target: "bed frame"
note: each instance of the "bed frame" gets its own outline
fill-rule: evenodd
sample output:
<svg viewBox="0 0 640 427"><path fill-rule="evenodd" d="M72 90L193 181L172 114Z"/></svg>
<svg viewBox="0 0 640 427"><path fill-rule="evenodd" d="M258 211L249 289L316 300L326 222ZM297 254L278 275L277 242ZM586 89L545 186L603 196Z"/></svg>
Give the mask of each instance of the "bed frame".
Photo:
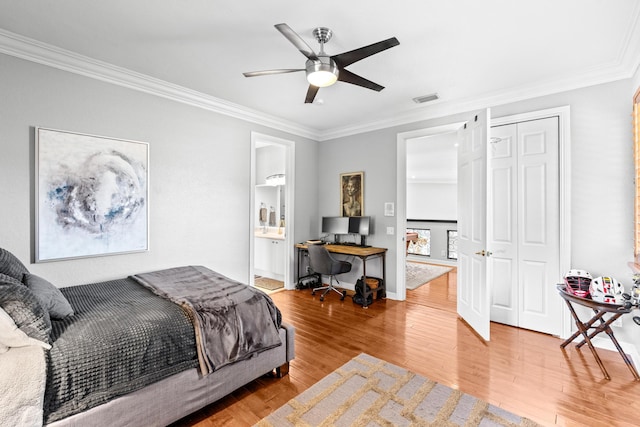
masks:
<svg viewBox="0 0 640 427"><path fill-rule="evenodd" d="M182 418L216 401L248 383L266 374L273 373L279 377L287 374L290 361L294 358L294 344L295 330L292 326L283 322L279 332L283 345L262 352L249 359L227 365L204 377L200 375L197 368L190 369L113 400L104 404L47 425L52 427L75 426L130 426L134 425L157 426L165 426Z"/></svg>

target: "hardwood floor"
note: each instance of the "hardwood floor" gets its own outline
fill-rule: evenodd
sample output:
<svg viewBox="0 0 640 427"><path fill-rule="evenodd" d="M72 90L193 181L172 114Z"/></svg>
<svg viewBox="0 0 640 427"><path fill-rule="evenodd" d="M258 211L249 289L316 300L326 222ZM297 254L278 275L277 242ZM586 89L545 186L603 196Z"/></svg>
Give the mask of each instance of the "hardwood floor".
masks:
<svg viewBox="0 0 640 427"><path fill-rule="evenodd" d="M342 302L333 294L321 302L308 291L282 291L270 295L283 313L284 320L296 327L296 358L292 361L289 375L281 379L260 378L219 401L180 421L175 426L247 426L252 425L358 354L364 352L411 370L448 386L456 388L545 425L576 426L640 426L640 382L636 382L617 352L597 350L613 379L605 380L588 349L577 350L573 344L561 351L559 338L495 323L491 324L491 341L484 344L455 313L455 270L409 293L407 301L377 300L367 310L352 303L350 297Z"/></svg>

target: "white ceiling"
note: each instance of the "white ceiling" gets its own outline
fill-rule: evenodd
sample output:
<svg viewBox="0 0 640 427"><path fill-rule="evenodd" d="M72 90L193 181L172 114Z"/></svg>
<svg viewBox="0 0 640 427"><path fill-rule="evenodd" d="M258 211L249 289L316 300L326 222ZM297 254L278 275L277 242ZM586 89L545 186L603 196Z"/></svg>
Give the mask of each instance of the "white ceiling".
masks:
<svg viewBox="0 0 640 427"><path fill-rule="evenodd" d="M155 78L149 80L156 86L165 84L171 94L182 92L189 101L205 99L205 105L251 117L267 117L272 125L321 140L358 131L448 114L633 76L640 59L640 3L636 0L446 0L406 0L402 1L362 0L310 2L295 0L250 2L210 0L185 1L119 0L96 2L81 0L31 1L0 0L0 51L76 71L85 65L85 74L96 73L96 69L108 69L108 75L141 82L140 74ZM303 68L305 57L273 27L285 22L317 51L318 47L310 32L317 26L328 26L335 34L324 50L333 55L395 36L401 44L347 67L351 71L386 87L381 93L340 82L319 92L314 104L303 104L307 86L304 73L245 78L242 72L278 68ZM415 104L411 98L437 92L441 100L421 105Z"/></svg>

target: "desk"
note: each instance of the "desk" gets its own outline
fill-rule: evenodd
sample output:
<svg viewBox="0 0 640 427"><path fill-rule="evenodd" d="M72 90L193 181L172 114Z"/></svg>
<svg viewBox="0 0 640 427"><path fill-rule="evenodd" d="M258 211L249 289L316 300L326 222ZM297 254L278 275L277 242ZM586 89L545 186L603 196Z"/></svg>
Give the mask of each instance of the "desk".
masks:
<svg viewBox="0 0 640 427"><path fill-rule="evenodd" d="M363 272L362 276L366 279L366 264L368 259L378 257L382 257L382 281L378 289L372 290L371 293L375 293L382 298L386 297L386 248L372 247L364 247L348 245L332 244L326 244L325 246L330 253L356 256L362 260L363 268ZM297 283L301 279L300 270L302 254L307 251L307 244L299 244L294 245L298 252L297 273ZM366 301L369 293L365 293L364 298L365 302L363 307L367 309Z"/></svg>
<svg viewBox="0 0 640 427"><path fill-rule="evenodd" d="M591 351L603 374L606 379L611 379L593 345L590 340L600 333L605 332L610 338L632 373L636 380L640 380L640 376L627 355L626 355L615 337L610 325L616 320L623 315L631 312L632 308L625 308L625 306L617 304L601 303L590 299L578 297L567 292L565 286L560 284L557 288L561 296L565 301L575 321L578 330L570 337L561 344L561 348L564 348L581 334L584 340L577 344L577 348L581 347L586 343ZM593 317L585 323L578 316L571 303L587 307L592 309L594 313ZM605 321L603 317L606 313L611 313L611 317ZM593 332L589 333L592 328Z"/></svg>

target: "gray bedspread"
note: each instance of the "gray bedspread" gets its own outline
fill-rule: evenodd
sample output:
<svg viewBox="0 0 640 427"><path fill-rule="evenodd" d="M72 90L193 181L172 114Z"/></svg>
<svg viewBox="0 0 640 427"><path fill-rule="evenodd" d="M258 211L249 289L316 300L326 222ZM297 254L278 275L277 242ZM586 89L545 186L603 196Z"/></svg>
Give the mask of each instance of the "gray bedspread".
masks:
<svg viewBox="0 0 640 427"><path fill-rule="evenodd" d="M73 307L75 315L62 320L52 320L52 349L49 353L44 408L46 424L86 410L180 372L198 366L193 325L184 310L176 304L159 297L129 278L105 282L62 288L62 292Z"/></svg>
<svg viewBox="0 0 640 427"><path fill-rule="evenodd" d="M248 358L255 353L281 345L278 330L281 320L279 311L269 296L256 289L231 279L202 266L185 266L130 276L135 280L155 293L180 305L190 314L194 323L200 368L203 375L230 363Z"/></svg>

